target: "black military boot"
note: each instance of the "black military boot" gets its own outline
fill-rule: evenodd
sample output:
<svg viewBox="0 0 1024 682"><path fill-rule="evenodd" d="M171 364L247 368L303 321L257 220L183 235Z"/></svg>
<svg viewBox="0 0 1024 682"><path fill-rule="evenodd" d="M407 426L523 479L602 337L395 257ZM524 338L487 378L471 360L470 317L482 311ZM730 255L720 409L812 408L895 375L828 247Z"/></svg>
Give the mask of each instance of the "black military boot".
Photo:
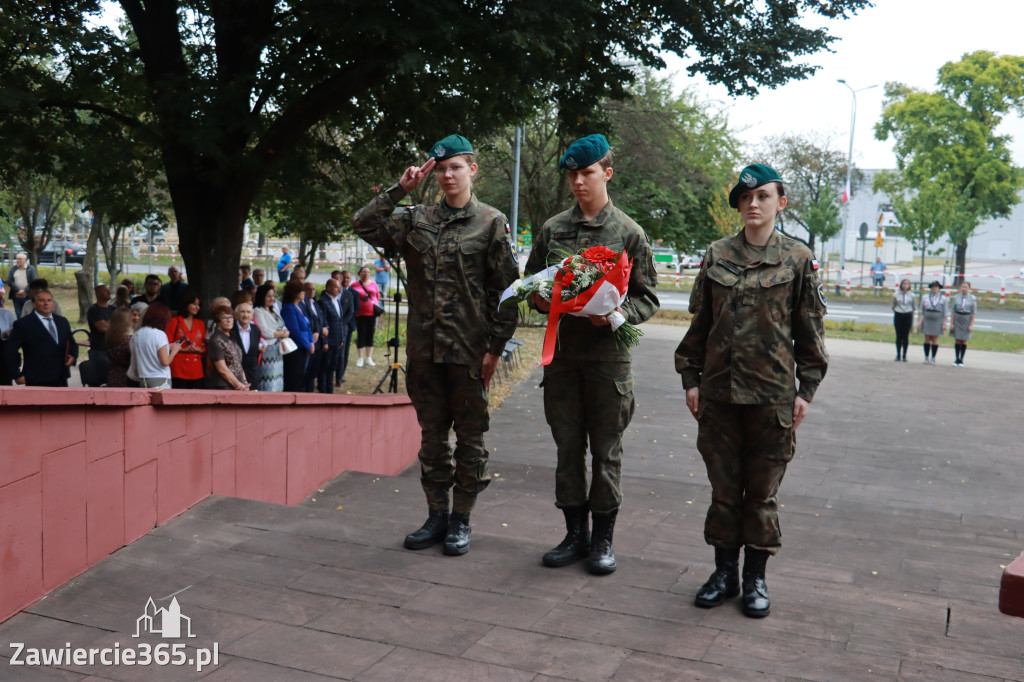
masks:
<svg viewBox="0 0 1024 682"><path fill-rule="evenodd" d="M715 561L716 569L698 591L695 598L696 607L709 608L718 606L724 603L725 599L735 597L740 593L739 578L739 548L728 549L715 547Z"/></svg>
<svg viewBox="0 0 1024 682"><path fill-rule="evenodd" d="M770 601L765 581L766 563L770 555L768 551L752 548L748 546L745 550L745 557L742 575L742 610L745 616L756 618L761 618L770 615Z"/></svg>
<svg viewBox="0 0 1024 682"><path fill-rule="evenodd" d="M445 538L443 554L456 556L463 555L468 552L470 543L471 529L469 523L469 513L461 513L453 512L450 517L448 528L448 533Z"/></svg>
<svg viewBox="0 0 1024 682"><path fill-rule="evenodd" d="M444 539L449 525L449 514L447 510L431 510L427 519L421 528L406 536L404 543L405 549L420 550L433 546Z"/></svg>
<svg viewBox="0 0 1024 682"><path fill-rule="evenodd" d="M586 506L565 508L563 510L567 532L564 538L560 544L543 555L542 560L543 564L550 567L563 567L588 556L590 545L589 518L589 511Z"/></svg>
<svg viewBox="0 0 1024 682"><path fill-rule="evenodd" d="M606 515L593 515L593 532L591 538L590 552L587 561L587 568L591 574L604 575L614 572L617 568L612 543L614 527L617 514L617 509Z"/></svg>

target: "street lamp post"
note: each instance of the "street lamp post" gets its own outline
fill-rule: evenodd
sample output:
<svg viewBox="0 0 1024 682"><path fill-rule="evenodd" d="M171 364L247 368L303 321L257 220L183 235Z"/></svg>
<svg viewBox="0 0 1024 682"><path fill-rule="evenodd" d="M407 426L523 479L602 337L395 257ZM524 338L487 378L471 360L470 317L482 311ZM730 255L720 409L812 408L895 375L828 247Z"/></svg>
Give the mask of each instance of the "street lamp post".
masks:
<svg viewBox="0 0 1024 682"><path fill-rule="evenodd" d="M850 90L852 97L851 122L850 129L847 176L846 181L847 205L852 197L852 158L857 104L856 93L876 87L877 84L854 90L844 79L836 80ZM845 270L845 253L847 233L847 227L850 221L851 213L849 206L845 206L846 212L843 222L840 250L840 271ZM839 295L841 290L841 283L837 278L836 289L836 294Z"/></svg>

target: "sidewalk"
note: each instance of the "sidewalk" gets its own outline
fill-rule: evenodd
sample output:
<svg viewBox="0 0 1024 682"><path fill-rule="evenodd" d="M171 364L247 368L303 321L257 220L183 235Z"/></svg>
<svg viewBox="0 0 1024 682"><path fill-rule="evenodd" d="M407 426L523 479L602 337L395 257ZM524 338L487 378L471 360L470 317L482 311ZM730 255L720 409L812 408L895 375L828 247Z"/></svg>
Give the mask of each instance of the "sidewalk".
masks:
<svg viewBox="0 0 1024 682"><path fill-rule="evenodd" d="M494 478L473 515L473 549L464 557L444 557L438 547L414 553L401 548L402 536L423 522L425 507L415 466L394 479L344 473L297 508L225 498L209 498L0 625L0 656L12 656L11 640L36 648L185 643L188 657L217 644L220 662L198 673L185 667L75 665L46 669L15 667L0 659L3 680L333 680L737 680L986 680L1024 680L1024 620L1000 615L996 604L1002 567L1024 549L1024 498L1020 494L1020 359L1001 355L997 371L983 368L982 353L966 369L893 362L885 344L829 341L832 364L799 435L798 451L779 494L785 547L767 566L774 612L762 621L743 617L735 600L715 610L696 609L692 595L712 569L712 553L701 536L709 490L671 356L684 328L648 325L635 357L637 412L625 437L624 498L614 541L620 569L610 576L592 577L580 564L561 569L543 568L539 556L560 540L565 528L553 500L553 445L543 415L538 370L492 416L488 441ZM149 596L166 608L174 595L196 638L164 641L157 636L131 637Z"/></svg>

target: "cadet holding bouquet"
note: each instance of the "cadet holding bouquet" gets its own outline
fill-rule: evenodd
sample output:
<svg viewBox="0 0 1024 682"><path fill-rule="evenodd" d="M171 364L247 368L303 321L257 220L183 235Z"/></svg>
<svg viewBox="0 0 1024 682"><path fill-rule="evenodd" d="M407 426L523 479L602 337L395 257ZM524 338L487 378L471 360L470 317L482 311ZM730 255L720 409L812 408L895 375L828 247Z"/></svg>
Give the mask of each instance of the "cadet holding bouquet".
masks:
<svg viewBox="0 0 1024 682"><path fill-rule="evenodd" d="M615 311L633 326L649 319L660 306L654 290L657 280L649 241L643 229L611 203L606 186L613 175L612 152L604 135L590 135L572 143L560 161L559 170L567 170L577 205L547 221L534 237L534 245L524 272L529 276L563 260L566 254L579 254L598 245L618 254L625 251L631 263L626 299L608 315L575 316L563 315L558 323L558 344L551 362L544 367L544 395L545 415L555 441L557 453L555 504L564 512L567 534L561 543L543 556L545 566L562 567L586 557L589 572L606 575L617 569L611 540L620 503L622 436L634 413L633 379L630 348L616 341L609 318ZM546 314L551 306L540 294L533 294L532 304ZM586 458L588 439L592 458L592 478L588 487ZM593 536L588 527L593 514Z"/></svg>

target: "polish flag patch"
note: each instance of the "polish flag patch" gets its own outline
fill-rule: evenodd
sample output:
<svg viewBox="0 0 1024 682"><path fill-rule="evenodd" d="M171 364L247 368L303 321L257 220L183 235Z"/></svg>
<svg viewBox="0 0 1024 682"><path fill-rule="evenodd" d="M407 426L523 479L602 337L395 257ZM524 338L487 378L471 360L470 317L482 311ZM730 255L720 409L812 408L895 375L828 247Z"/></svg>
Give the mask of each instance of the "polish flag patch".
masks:
<svg viewBox="0 0 1024 682"><path fill-rule="evenodd" d="M817 270L820 268L819 261L817 260L813 260L812 258L812 266L813 270Z"/></svg>

